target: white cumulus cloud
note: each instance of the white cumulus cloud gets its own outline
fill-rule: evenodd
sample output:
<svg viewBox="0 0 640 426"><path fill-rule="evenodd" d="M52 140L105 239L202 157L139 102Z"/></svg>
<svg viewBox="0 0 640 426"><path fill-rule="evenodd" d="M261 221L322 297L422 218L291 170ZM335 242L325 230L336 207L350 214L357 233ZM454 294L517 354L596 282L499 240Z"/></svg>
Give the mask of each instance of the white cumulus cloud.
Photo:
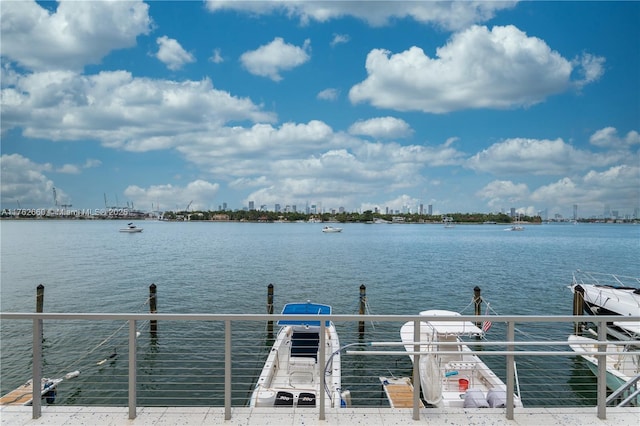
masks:
<svg viewBox="0 0 640 426"><path fill-rule="evenodd" d="M376 138L399 138L411 136L413 131L408 123L401 119L388 116L386 117L380 117L359 121L351 125L348 132L355 135L364 135Z"/></svg>
<svg viewBox="0 0 640 426"><path fill-rule="evenodd" d="M290 70L303 64L309 60L310 40L306 39L302 47L287 43L280 37L276 37L272 42L262 46L255 50L246 52L241 55L240 60L244 67L252 74L269 78L275 81L282 80L281 71Z"/></svg>
<svg viewBox="0 0 640 426"><path fill-rule="evenodd" d="M166 36L158 37L156 41L159 47L156 57L170 69L175 71L183 67L183 64L195 62L195 59L193 55L183 49L179 42Z"/></svg>
<svg viewBox="0 0 640 426"><path fill-rule="evenodd" d="M549 96L563 92L572 87L571 76L574 70L572 63L553 50L541 39L529 36L514 26L495 26L491 30L482 26L474 26L453 35L447 44L437 49L435 58L430 57L419 47L415 46L403 52L393 54L385 49L374 49L368 55L366 61L367 78L350 89L349 96L353 103L367 102L377 107L405 111L415 110L430 113L444 113L457 110L487 108L496 109L527 107L541 102ZM582 81L588 83L593 79Z"/></svg>
<svg viewBox="0 0 640 426"><path fill-rule="evenodd" d="M29 69L38 71L67 69L79 71L87 64L98 64L110 51L135 46L137 35L149 33L152 25L148 4L138 0L126 1L78 1L60 0L54 12L49 11L32 0L26 1L3 1L0 22L3 56Z"/></svg>

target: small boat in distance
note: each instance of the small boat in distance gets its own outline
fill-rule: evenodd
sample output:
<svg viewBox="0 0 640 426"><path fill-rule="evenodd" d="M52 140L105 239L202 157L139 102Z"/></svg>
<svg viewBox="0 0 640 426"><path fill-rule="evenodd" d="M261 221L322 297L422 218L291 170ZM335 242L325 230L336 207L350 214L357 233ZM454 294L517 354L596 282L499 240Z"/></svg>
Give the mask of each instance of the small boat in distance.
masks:
<svg viewBox="0 0 640 426"><path fill-rule="evenodd" d="M322 392L326 392L328 407L339 407L349 405L349 392L341 392L341 371L340 344L337 332L333 322L325 321L324 352L324 359L320 359L321 329L321 318L317 320L279 320L278 325L282 326L271 349L250 399L250 407L315 407ZM291 303L284 305L282 315L316 315L320 317L331 314L331 306L307 302L305 303ZM324 376L325 388L321 389L320 378Z"/></svg>
<svg viewBox="0 0 640 426"><path fill-rule="evenodd" d="M401 328L401 338L407 352L413 352L416 344L421 352L425 352L419 359L420 382L423 398L430 407L445 408L451 407L466 408L481 408L486 407L505 408L507 400L507 388L505 384L462 340L462 336L483 336L490 323L488 323L481 328L468 321L443 321L433 317L444 316L461 316L457 312L442 310L428 310L419 313L426 318L424 322L420 321L420 342L414 342L414 321L406 322ZM514 394L514 407L523 407L519 395ZM409 355L413 363L415 356ZM439 342L450 344L441 346ZM453 347L450 343L458 343Z"/></svg>
<svg viewBox="0 0 640 426"><path fill-rule="evenodd" d="M337 233L342 231L342 228L330 226L325 226L322 228L322 232L327 233Z"/></svg>
<svg viewBox="0 0 640 426"><path fill-rule="evenodd" d="M138 233L143 231L143 228L139 228L135 225L132 223L128 223L126 228L122 228L119 230L120 232L131 233Z"/></svg>
<svg viewBox="0 0 640 426"><path fill-rule="evenodd" d="M455 228L455 222L453 218L454 217L446 216L442 218L442 222L443 222L445 228L450 228L448 229Z"/></svg>
<svg viewBox="0 0 640 426"><path fill-rule="evenodd" d="M505 231L524 231L525 228L523 226L517 225L513 225L509 228L506 228Z"/></svg>

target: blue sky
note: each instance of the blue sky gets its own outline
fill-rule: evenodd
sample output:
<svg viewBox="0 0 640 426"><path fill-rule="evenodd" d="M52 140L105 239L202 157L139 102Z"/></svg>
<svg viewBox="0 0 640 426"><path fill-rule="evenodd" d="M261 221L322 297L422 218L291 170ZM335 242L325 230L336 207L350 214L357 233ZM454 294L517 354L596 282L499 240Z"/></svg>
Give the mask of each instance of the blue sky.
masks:
<svg viewBox="0 0 640 426"><path fill-rule="evenodd" d="M522 213L572 216L575 203L580 217L601 217L607 209L632 217L640 206L640 2L564 2L306 1L54 2L6 1L0 2L2 77L1 208L53 208L53 187L59 204L71 204L74 208L95 209L118 203L144 210L217 209L225 202L229 209L243 209L252 201L258 207L318 205L322 209L417 211L419 205L433 205L433 213L518 211Z"/></svg>

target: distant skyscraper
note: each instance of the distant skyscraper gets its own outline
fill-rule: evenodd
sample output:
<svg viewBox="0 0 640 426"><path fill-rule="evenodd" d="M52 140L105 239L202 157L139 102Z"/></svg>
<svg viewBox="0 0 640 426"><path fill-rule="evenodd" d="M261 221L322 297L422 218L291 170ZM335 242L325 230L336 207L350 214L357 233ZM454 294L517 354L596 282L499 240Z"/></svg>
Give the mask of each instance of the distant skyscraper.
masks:
<svg viewBox="0 0 640 426"><path fill-rule="evenodd" d="M419 206L419 214L422 215L424 214L424 207L422 203Z"/></svg>
<svg viewBox="0 0 640 426"><path fill-rule="evenodd" d="M578 206L579 205L575 204L573 206L573 219L576 220L578 219Z"/></svg>
<svg viewBox="0 0 640 426"><path fill-rule="evenodd" d="M254 201L249 201L248 205L248 209L250 210L254 210L255 209L254 206Z"/></svg>
<svg viewBox="0 0 640 426"><path fill-rule="evenodd" d="M279 212L281 211L281 207L280 204L275 204L275 212Z"/></svg>
<svg viewBox="0 0 640 426"><path fill-rule="evenodd" d="M511 209L510 207L510 216L513 217L511 218L516 217L516 210L513 206Z"/></svg>
<svg viewBox="0 0 640 426"><path fill-rule="evenodd" d="M433 212L433 207L430 203L428 206L428 215L431 216Z"/></svg>
<svg viewBox="0 0 640 426"><path fill-rule="evenodd" d="M222 206L222 210L226 211L227 209L227 203L225 202L223 202Z"/></svg>

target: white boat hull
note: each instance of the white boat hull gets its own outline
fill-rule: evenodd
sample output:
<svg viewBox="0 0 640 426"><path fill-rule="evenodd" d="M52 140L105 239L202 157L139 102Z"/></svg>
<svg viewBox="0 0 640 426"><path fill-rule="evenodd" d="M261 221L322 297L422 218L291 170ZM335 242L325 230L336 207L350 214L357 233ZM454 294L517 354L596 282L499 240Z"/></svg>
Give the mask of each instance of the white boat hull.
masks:
<svg viewBox="0 0 640 426"><path fill-rule="evenodd" d="M324 375L326 394L326 407L338 407L342 406L340 344L337 332L333 323L328 323L325 328L324 359L320 359L320 325L285 325L280 329L260 375L250 400L250 407L271 407L278 406L301 407L313 407L317 405L322 392L320 380Z"/></svg>
<svg viewBox="0 0 640 426"><path fill-rule="evenodd" d="M615 351L616 355L606 355L606 380L607 388L614 391L618 389L640 373L640 355L635 354L626 353L625 346L610 344L606 346L605 352L611 353ZM587 361L587 365L594 375L598 376L598 358L596 358L598 351L597 340L582 336L570 335L568 339L569 345L573 351ZM635 404L640 406L640 396Z"/></svg>
<svg viewBox="0 0 640 426"><path fill-rule="evenodd" d="M575 296L580 292L582 299L582 309L584 313L594 316L605 315L619 315L623 317L636 316L640 313L640 278L628 277L611 274L602 274L578 271L574 274L573 281L570 287ZM634 321L620 321L607 324L609 334L620 340L633 339L640 336L640 322Z"/></svg>
<svg viewBox="0 0 640 426"><path fill-rule="evenodd" d="M460 335L482 335L483 331L470 322L426 321L420 323L420 351L426 353L420 356L420 376L422 393L425 400L431 407L449 408L503 407L506 402L506 385L479 357L471 353L470 348L461 341ZM401 329L401 337L408 352L414 352L414 321L404 323ZM422 311L423 316L440 315L454 316L459 314L453 311ZM514 407L522 407L522 402L518 395L514 395ZM459 346L437 345L438 342L458 342ZM454 354L441 354L438 352L453 352L458 352ZM415 357L409 355L413 363Z"/></svg>
<svg viewBox="0 0 640 426"><path fill-rule="evenodd" d="M323 233L337 233L342 232L342 228L331 227L327 226L328 227L324 227L322 230Z"/></svg>

